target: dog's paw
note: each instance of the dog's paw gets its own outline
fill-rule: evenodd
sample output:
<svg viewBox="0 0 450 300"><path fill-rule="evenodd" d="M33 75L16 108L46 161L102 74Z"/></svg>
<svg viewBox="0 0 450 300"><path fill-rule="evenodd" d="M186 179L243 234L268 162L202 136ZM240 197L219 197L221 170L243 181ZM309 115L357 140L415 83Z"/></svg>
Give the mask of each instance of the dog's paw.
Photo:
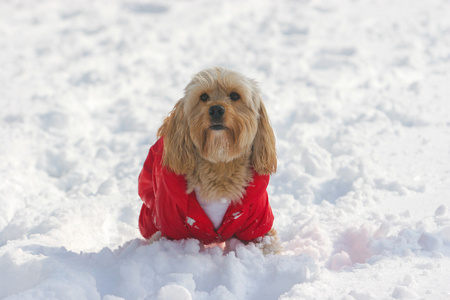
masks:
<svg viewBox="0 0 450 300"><path fill-rule="evenodd" d="M224 250L224 254L227 254L231 252L236 252L236 249L240 246L244 246L245 244L241 241L240 240L235 238L232 238L226 242L225 248Z"/></svg>
<svg viewBox="0 0 450 300"><path fill-rule="evenodd" d="M157 231L157 232L153 234L150 238L151 239L147 239L145 242L146 245L149 245L155 242L160 240L162 236L161 232L159 231Z"/></svg>
<svg viewBox="0 0 450 300"><path fill-rule="evenodd" d="M275 254L280 254L282 250L282 246L281 246L278 235L275 229L271 229L266 235L257 239L255 244L257 248L261 250L264 255Z"/></svg>

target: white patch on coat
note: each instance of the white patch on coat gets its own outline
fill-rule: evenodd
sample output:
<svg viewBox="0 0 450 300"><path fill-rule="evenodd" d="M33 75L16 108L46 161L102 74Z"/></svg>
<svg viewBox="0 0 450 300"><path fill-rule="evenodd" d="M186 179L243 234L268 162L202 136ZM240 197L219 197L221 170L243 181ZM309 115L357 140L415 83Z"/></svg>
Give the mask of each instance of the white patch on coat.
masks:
<svg viewBox="0 0 450 300"><path fill-rule="evenodd" d="M188 216L186 221L190 226L194 226L193 225L196 221L193 219L189 217Z"/></svg>
<svg viewBox="0 0 450 300"><path fill-rule="evenodd" d="M236 212L232 214L233 219L235 220L239 218L242 214L242 212Z"/></svg>
<svg viewBox="0 0 450 300"><path fill-rule="evenodd" d="M201 207L204 211L213 224L215 229L219 228L222 222L224 216L229 206L230 202L228 199L223 198L219 200L209 200L201 199L199 195L199 191L196 187L195 191L197 199Z"/></svg>

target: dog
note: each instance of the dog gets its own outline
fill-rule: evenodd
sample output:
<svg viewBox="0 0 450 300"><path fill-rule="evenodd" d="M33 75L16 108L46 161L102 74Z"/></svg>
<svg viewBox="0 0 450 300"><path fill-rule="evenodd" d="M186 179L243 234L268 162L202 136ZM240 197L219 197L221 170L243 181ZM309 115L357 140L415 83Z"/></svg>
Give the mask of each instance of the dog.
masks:
<svg viewBox="0 0 450 300"><path fill-rule="evenodd" d="M268 201L267 187L270 175L276 172L277 165L275 136L262 100L260 89L255 81L235 71L221 67L217 67L204 70L195 75L186 87L183 98L176 103L173 109L165 119L157 134L159 140L151 147L139 177L139 194L143 202L139 219L139 229L144 238L154 241L162 236L174 240L196 238L204 245L222 243L229 249L236 245L236 240L246 244L253 241L265 254L281 252L281 248L276 231L272 228L274 217Z"/></svg>

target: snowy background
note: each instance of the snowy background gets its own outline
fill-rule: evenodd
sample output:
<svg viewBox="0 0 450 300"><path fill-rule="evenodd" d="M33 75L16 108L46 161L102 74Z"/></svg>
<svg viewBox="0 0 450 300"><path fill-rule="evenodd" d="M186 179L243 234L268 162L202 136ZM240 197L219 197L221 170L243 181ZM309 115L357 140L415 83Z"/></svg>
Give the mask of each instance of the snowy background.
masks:
<svg viewBox="0 0 450 300"><path fill-rule="evenodd" d="M173 0L169 1L121 0L108 1L0 0L0 299L219 299L450 299L450 2L445 0L361 0L239 1ZM138 234L137 221L141 202L137 194L137 177L164 116L172 109L192 75L204 68L218 65L232 68L259 81L277 138L279 165L277 174L272 177L269 192L278 230L284 246L283 255L263 257L252 244L225 255L218 248L202 249L195 240L163 241L147 246Z"/></svg>

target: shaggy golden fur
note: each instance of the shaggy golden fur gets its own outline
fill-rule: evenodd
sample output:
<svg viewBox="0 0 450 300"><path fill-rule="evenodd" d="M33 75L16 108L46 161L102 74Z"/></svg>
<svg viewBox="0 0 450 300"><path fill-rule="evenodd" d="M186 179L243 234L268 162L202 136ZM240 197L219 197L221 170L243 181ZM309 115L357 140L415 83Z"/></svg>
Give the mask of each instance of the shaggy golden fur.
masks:
<svg viewBox="0 0 450 300"><path fill-rule="evenodd" d="M276 170L277 166L275 138L267 113L260 96L260 90L256 82L234 71L219 67L204 70L195 75L185 89L185 96L177 102L174 108L158 130L158 137L164 136L164 143L163 164L177 174L185 175L187 182L187 193L191 193L196 188L199 192L201 198L210 201L216 201L222 198L226 198L232 202L239 201L245 193L245 189L252 179L252 168L259 174L273 174ZM223 108L223 115L218 119L211 118L211 106L219 106ZM276 239L275 231L271 231L270 235Z"/></svg>

